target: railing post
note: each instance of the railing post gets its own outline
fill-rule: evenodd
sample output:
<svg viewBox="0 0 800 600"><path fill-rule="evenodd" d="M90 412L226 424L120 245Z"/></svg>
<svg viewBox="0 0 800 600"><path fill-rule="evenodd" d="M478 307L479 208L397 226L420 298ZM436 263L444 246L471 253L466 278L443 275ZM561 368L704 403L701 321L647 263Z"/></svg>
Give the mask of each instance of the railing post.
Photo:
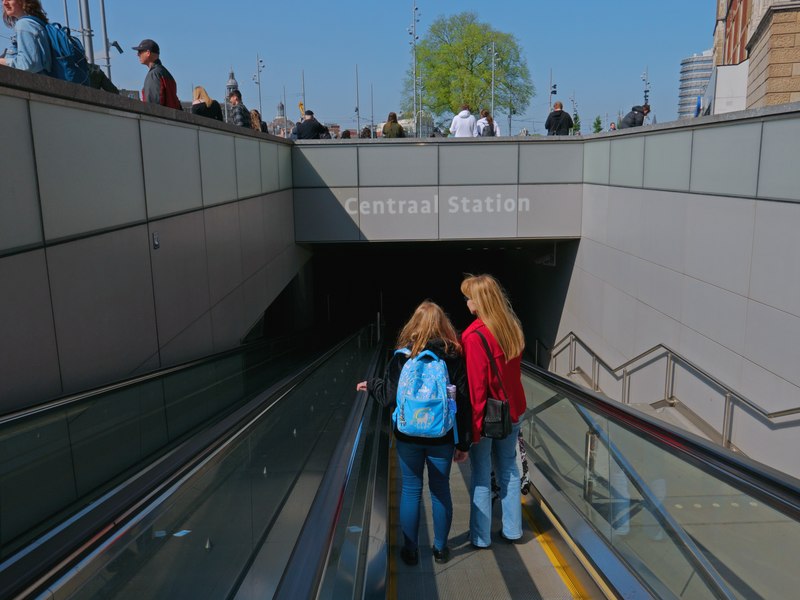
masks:
<svg viewBox="0 0 800 600"><path fill-rule="evenodd" d="M599 367L598 360L597 356L593 354L592 357L592 387L593 391L599 391Z"/></svg>
<svg viewBox="0 0 800 600"><path fill-rule="evenodd" d="M665 400L670 406L674 406L675 402L673 398L674 392L675 359L670 351L667 358L667 363L665 387Z"/></svg>
<svg viewBox="0 0 800 600"><path fill-rule="evenodd" d="M591 431L587 431L585 438L585 461L584 484L584 499L591 503L593 495L595 472L596 451L598 438L597 434Z"/></svg>
<svg viewBox="0 0 800 600"><path fill-rule="evenodd" d="M725 396L725 400L721 438L722 447L731 448L733 409L732 393L728 392Z"/></svg>
<svg viewBox="0 0 800 600"><path fill-rule="evenodd" d="M576 353L576 349L575 336L572 334L570 334L569 359L569 374L573 374L575 371Z"/></svg>
<svg viewBox="0 0 800 600"><path fill-rule="evenodd" d="M621 401L624 405L629 403L629 373L626 367L623 371L622 384Z"/></svg>

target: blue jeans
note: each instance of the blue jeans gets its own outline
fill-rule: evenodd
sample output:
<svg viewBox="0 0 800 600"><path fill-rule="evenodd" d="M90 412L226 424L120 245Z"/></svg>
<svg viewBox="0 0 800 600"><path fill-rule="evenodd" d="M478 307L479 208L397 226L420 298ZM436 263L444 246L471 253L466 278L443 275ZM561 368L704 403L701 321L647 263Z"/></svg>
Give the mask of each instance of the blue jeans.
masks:
<svg viewBox="0 0 800 600"><path fill-rule="evenodd" d="M502 513L502 534L509 539L519 539L522 535L521 497L519 473L516 462L518 435L520 424L513 424L511 434L502 440L481 438L479 443L472 446L470 450L471 476L471 497L470 530L471 540L474 545L480 547L488 547L491 543L492 501L491 482L492 460L494 456L495 474L500 490L500 497Z"/></svg>
<svg viewBox="0 0 800 600"><path fill-rule="evenodd" d="M432 503L434 538L434 545L437 550L442 550L446 546L452 520L453 511L449 480L454 448L453 444L435 445L421 445L397 440L396 444L402 478L402 484L400 500L400 522L406 548L416 550L418 546L418 534L422 493L423 471L426 464L428 469L428 480Z"/></svg>

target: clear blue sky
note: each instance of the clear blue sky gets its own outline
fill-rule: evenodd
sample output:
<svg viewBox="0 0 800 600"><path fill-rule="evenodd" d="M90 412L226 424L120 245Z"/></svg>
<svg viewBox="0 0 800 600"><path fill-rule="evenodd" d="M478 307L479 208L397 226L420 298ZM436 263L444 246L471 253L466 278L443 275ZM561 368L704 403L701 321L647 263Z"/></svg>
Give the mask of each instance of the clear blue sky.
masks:
<svg viewBox="0 0 800 600"><path fill-rule="evenodd" d="M307 104L321 121L354 128L356 99L355 69L358 64L362 124L371 116L370 87L374 90L374 114L376 122L384 120L388 111L399 111L404 75L411 61L408 28L411 22L412 1L384 2L361 0L305 0L297 4L270 0L132 2L128 0L105 0L109 40L118 40L126 51L121 56L112 49L112 78L119 87L140 89L145 72L130 47L149 36L160 44L162 61L176 78L181 99L190 99L192 85L204 85L212 96L221 101L229 70L233 67L248 108L258 108L258 91L253 79L258 53L267 65L262 74L262 102L267 120L274 116L285 85L289 117L297 116L303 70ZM650 101L658 123L676 119L680 59L711 48L715 15L715 0L569 0L547 3L536 0L483 1L471 0L418 0L420 37L436 17L469 10L498 30L515 35L526 57L536 91L525 115L515 116L513 130L526 127L533 132L542 132L548 108L548 87L551 68L562 102L571 111L570 97L574 94L586 133L596 115L613 118L643 100L642 72L648 67L651 86ZM89 0L97 55L101 28L99 0ZM63 22L64 0L42 0L51 20ZM78 0L67 0L72 27L78 25ZM507 134L507 115L497 106L496 116Z"/></svg>

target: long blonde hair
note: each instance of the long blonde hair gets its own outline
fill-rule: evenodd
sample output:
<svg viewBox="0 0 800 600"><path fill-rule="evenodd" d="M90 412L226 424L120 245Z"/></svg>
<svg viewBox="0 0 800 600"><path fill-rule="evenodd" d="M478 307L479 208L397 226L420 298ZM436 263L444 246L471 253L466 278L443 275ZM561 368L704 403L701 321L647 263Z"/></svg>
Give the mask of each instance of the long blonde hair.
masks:
<svg viewBox="0 0 800 600"><path fill-rule="evenodd" d="M210 108L212 104L212 100L207 93L205 89L201 86L195 86L193 93L193 99L196 100L202 101L206 106Z"/></svg>
<svg viewBox="0 0 800 600"><path fill-rule="evenodd" d="M463 280L460 288L465 297L472 299L477 315L497 340L507 360L515 358L521 354L525 347L524 336L520 322L513 310L506 294L495 278L490 275L469 275Z"/></svg>
<svg viewBox="0 0 800 600"><path fill-rule="evenodd" d="M415 310L411 317L399 333L397 344L398 348L410 347L412 357L424 350L429 341L437 339L442 340L445 346L445 352L449 354L461 354L461 347L455 329L443 310L438 305L431 301L425 299Z"/></svg>

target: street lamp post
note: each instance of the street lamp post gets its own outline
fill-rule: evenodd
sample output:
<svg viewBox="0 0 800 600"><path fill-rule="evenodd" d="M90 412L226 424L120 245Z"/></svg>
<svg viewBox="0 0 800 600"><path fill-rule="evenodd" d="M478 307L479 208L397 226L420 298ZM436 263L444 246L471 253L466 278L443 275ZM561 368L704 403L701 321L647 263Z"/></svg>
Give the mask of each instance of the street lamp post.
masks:
<svg viewBox="0 0 800 600"><path fill-rule="evenodd" d="M413 59L413 111L415 122L415 129L418 138L418 130L416 118L418 108L417 105L417 68L416 45L419 38L416 32L416 25L419 21L420 13L415 0L414 1L412 7L412 22L411 26L407 31L412 37L410 44L412 45Z"/></svg>
<svg viewBox="0 0 800 600"><path fill-rule="evenodd" d="M494 108L495 86L495 61L497 54L495 48L495 41L492 41L492 67L491 90L491 110L492 118L494 118Z"/></svg>
<svg viewBox="0 0 800 600"><path fill-rule="evenodd" d="M259 113L263 116L262 100L261 87L261 73L265 67L264 61L257 55L257 68L256 72L253 76L253 81L257 84L258 88L259 98Z"/></svg>

